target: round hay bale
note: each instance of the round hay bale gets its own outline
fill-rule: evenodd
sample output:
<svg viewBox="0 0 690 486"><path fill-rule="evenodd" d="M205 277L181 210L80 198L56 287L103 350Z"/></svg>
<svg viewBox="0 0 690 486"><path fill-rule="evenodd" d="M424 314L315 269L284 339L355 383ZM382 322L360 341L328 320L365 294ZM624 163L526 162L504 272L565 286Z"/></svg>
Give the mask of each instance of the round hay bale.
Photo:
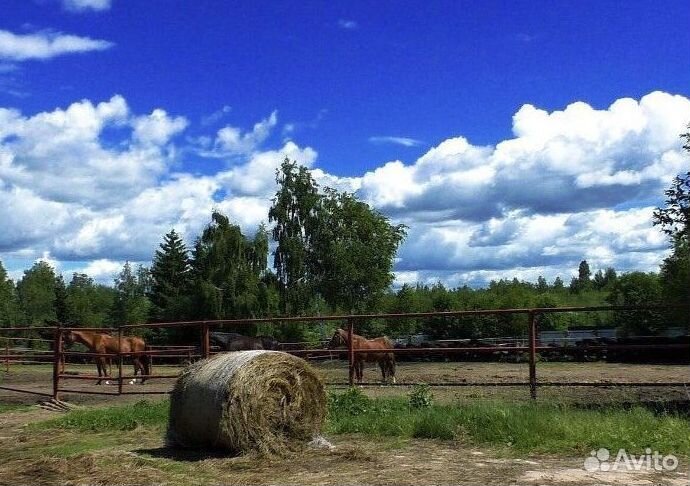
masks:
<svg viewBox="0 0 690 486"><path fill-rule="evenodd" d="M227 449L234 453L256 450L266 453L275 453L290 447L296 442L308 441L320 433L326 414L326 394L320 378L304 360L283 352L255 350L219 354L189 366L177 380L171 396L168 436L168 444L186 447L215 447Z"/></svg>

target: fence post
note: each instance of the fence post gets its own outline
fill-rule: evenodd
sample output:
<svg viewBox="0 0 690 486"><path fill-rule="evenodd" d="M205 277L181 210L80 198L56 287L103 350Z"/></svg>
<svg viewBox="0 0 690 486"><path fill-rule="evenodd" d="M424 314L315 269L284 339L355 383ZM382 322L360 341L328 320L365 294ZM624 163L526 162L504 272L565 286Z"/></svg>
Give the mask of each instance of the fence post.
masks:
<svg viewBox="0 0 690 486"><path fill-rule="evenodd" d="M354 386L355 364L354 354L353 339L354 332L353 331L353 319L349 318L348 321L348 341L347 345L348 349L349 376L349 386Z"/></svg>
<svg viewBox="0 0 690 486"><path fill-rule="evenodd" d="M59 385L60 373L62 354L62 330L60 327L56 327L54 336L54 340L53 344L54 348L53 365L53 399L59 400Z"/></svg>
<svg viewBox="0 0 690 486"><path fill-rule="evenodd" d="M536 358L536 313L531 309L528 314L529 336L529 374L530 394L532 399L537 399Z"/></svg>
<svg viewBox="0 0 690 486"><path fill-rule="evenodd" d="M123 332L121 327L118 327L118 350L117 354L118 364L118 394L122 394L123 386L123 372L122 349L122 337Z"/></svg>
<svg viewBox="0 0 690 486"><path fill-rule="evenodd" d="M5 345L6 361L6 372L8 372L9 374L10 368L9 349L9 339L10 338L6 337L5 341L6 347Z"/></svg>
<svg viewBox="0 0 690 486"><path fill-rule="evenodd" d="M210 349L209 328L208 323L204 321L202 324L202 339L201 348L203 358L208 358L210 355Z"/></svg>

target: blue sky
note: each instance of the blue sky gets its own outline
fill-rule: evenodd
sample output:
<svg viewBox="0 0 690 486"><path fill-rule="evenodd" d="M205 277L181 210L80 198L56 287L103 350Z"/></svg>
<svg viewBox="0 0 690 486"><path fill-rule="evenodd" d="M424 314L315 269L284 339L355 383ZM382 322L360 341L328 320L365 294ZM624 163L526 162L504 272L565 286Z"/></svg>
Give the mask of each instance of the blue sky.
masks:
<svg viewBox="0 0 690 486"><path fill-rule="evenodd" d="M479 285L494 277L569 276L581 258L589 258L595 268L613 265L626 270L655 268L664 256L665 242L649 224L649 213L674 175L685 165L677 136L690 121L690 59L690 10L684 2L426 2L274 2L74 0L5 0L0 18L0 109L6 109L4 134L0 128L0 154L6 153L5 167L0 158L0 213L7 231L0 239L0 258L16 278L37 257L49 258L65 273L85 269L106 281L124 260L147 262L161 234L174 225L191 240L207 220L209 206L221 206L249 232L259 223L273 189L269 178L278 160L288 154L316 170L323 183L354 191L395 220L412 228L397 266L399 282L416 280ZM615 235L587 226L600 219ZM22 211L43 216L28 222ZM56 143L45 147L46 134Z"/></svg>

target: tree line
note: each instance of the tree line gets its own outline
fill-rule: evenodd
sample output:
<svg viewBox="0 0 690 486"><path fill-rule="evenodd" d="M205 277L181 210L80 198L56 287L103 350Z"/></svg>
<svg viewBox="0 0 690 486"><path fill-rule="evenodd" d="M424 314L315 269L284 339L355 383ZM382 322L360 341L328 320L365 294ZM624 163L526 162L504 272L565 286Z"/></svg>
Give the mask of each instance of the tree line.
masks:
<svg viewBox="0 0 690 486"><path fill-rule="evenodd" d="M406 234L406 226L393 224L383 215L352 194L318 186L309 170L286 158L276 173L277 190L267 217L272 226L270 233L262 224L253 235L246 235L222 213L214 210L208 224L189 249L180 235L173 229L163 237L149 268L126 263L111 287L96 283L87 274L75 273L68 284L48 263L39 260L14 284L0 262L0 325L41 325L55 321L66 325L96 327L147 322L359 313L396 313L505 308L611 305L639 305L661 302L686 305L689 300L688 212L690 188L690 172L676 176L666 194L665 205L655 211L653 222L671 238L672 254L664 260L658 273L631 272L620 275L612 268L598 269L593 275L586 260L581 261L576 275L567 285L558 277L550 283L540 276L535 283L513 280L492 281L486 288L474 289L466 286L450 289L441 284L405 286L392 290L394 257ZM502 315L451 319L434 318L397 320L374 319L360 324L362 333L397 335L424 333L436 338L474 337L519 335L526 332L525 316ZM687 311L623 313L553 314L542 316L540 329L562 329L575 326L617 326L634 333L656 333L669 326L690 324ZM323 338L332 326L293 326L257 325L239 332L272 334L284 340L314 340ZM192 340L197 330L171 330L149 331L149 338L162 342ZM685 134L685 149L690 151L690 134ZM267 259L272 252L273 258L271 269Z"/></svg>

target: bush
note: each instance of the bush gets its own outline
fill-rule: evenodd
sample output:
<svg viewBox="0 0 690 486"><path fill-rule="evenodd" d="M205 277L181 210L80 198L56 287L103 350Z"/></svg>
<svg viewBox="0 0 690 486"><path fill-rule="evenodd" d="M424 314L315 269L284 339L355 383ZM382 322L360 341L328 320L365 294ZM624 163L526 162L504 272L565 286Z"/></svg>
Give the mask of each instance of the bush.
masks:
<svg viewBox="0 0 690 486"><path fill-rule="evenodd" d="M351 387L346 392L338 394L334 393L329 393L329 409L330 413L334 413L340 415L360 415L366 413L371 405L371 400L358 387Z"/></svg>
<svg viewBox="0 0 690 486"><path fill-rule="evenodd" d="M409 403L410 407L415 409L432 407L433 399L433 394L431 393L430 386L426 384L418 384L413 386L413 388L409 394Z"/></svg>

